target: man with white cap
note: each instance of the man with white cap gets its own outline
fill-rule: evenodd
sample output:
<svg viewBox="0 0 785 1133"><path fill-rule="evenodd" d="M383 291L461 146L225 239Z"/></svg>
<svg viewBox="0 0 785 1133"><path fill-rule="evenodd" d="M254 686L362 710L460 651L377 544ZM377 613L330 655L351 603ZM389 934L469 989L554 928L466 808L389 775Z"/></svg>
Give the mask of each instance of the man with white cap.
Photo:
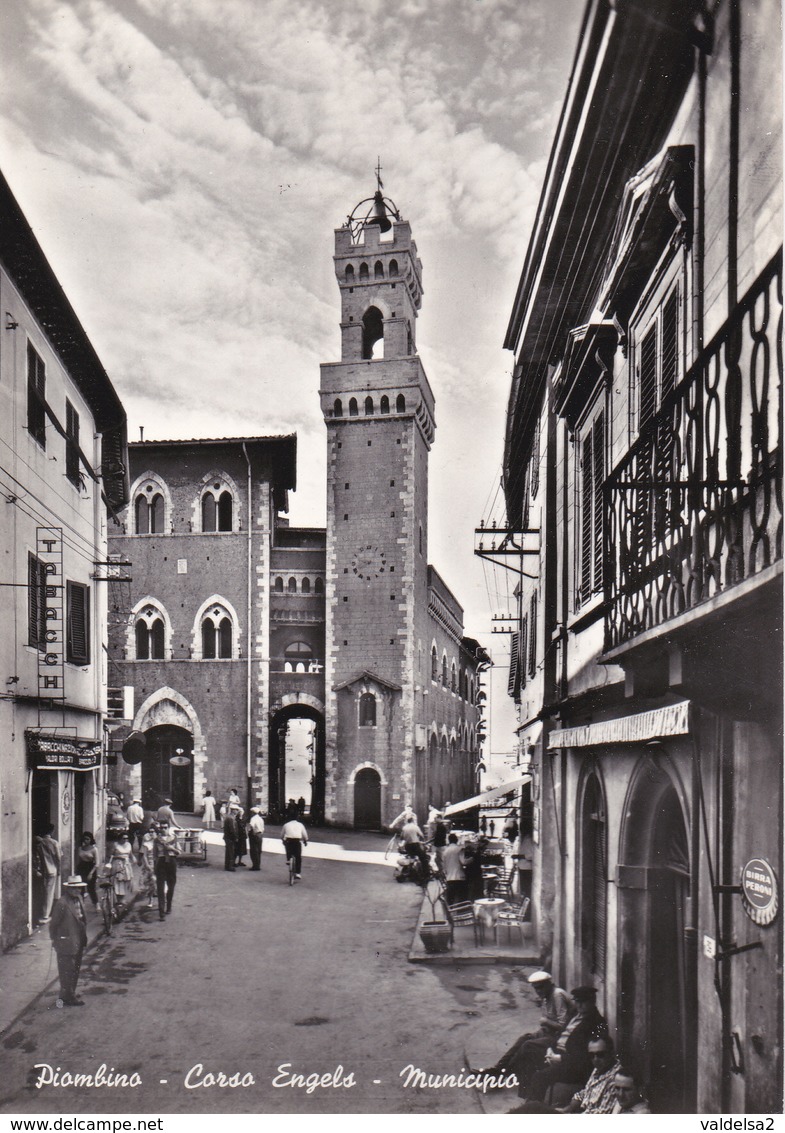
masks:
<svg viewBox="0 0 785 1133"><path fill-rule="evenodd" d="M127 809L126 813L126 817L128 824L128 836L132 849L137 841L140 849L144 832L144 826L145 816L140 799L135 797Z"/></svg>
<svg viewBox="0 0 785 1133"><path fill-rule="evenodd" d="M557 1039L575 1013L575 1005L566 992L561 988L556 986L550 973L539 969L528 977L528 981L537 995L542 1013L539 1018L539 1031L522 1035L486 1073L499 1074L503 1071L516 1074L519 1084L527 1084L533 1074L543 1066L547 1050Z"/></svg>
<svg viewBox="0 0 785 1133"><path fill-rule="evenodd" d="M59 1004L66 1006L84 1006L84 1001L76 997L76 988L80 972L83 953L87 943L86 918L82 895L87 885L78 875L70 875L64 883L63 894L54 904L49 927L50 935L57 959L61 991Z"/></svg>
<svg viewBox="0 0 785 1133"><path fill-rule="evenodd" d="M258 805L251 808L251 817L247 825L249 848L251 859L251 871L260 871L261 858L265 825L261 815L261 809Z"/></svg>

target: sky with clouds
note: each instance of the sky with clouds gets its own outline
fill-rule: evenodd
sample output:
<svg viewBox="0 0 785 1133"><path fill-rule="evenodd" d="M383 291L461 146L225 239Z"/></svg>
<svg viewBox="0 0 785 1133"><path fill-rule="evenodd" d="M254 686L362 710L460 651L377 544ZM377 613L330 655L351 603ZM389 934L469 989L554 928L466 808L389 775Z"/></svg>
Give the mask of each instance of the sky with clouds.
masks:
<svg viewBox="0 0 785 1133"><path fill-rule="evenodd" d="M380 156L385 191L411 225L423 266L424 297L418 325L418 348L436 398L437 435L430 459L430 558L466 609L466 631L491 645L500 668L491 699L498 707L492 750L512 750L511 713L502 708L508 638L490 640L491 614L506 612L506 577L493 578L473 554L473 530L497 493L512 356L502 344L583 14L584 0L97 0L4 0L0 44L0 166L126 406L130 439L148 439L298 433L298 489L291 499L292 524L323 525L325 501L325 429L318 405L319 363L339 360L339 298L332 265L333 231L375 187L374 168Z"/></svg>

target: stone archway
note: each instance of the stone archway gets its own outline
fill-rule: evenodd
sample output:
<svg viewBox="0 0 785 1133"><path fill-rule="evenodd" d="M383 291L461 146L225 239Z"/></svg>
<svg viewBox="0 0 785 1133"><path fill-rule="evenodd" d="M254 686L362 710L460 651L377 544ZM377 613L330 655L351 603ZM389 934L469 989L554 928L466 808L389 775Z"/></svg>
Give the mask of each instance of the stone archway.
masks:
<svg viewBox="0 0 785 1133"><path fill-rule="evenodd" d="M320 826L324 821L325 799L325 735L323 706L314 698L307 695L298 700L294 695L286 695L270 714L269 751L268 814L274 819L279 819L284 815L288 798L302 796L305 801L305 813L311 824ZM293 796L287 781L287 735L292 721L312 721L315 726L312 733L311 749L307 754L308 772L305 778L300 777ZM288 778L292 779L292 767L290 762Z"/></svg>
<svg viewBox="0 0 785 1133"><path fill-rule="evenodd" d="M195 710L186 697L171 687L165 686L148 696L139 708L134 719L133 730L145 734L146 750L141 763L134 771L143 804L148 809L157 809L164 797L172 797L175 810L194 813L194 798L203 795L205 780L206 745L204 735ZM190 759L188 764L179 763L184 757ZM168 762L174 757L178 757L178 764Z"/></svg>
<svg viewBox="0 0 785 1133"><path fill-rule="evenodd" d="M689 821L681 785L665 755L644 758L634 773L624 810L625 818L621 832L618 877L619 907L619 1036L623 1046L640 1053L637 1070L649 1084L650 1099L655 1112L685 1113L693 1111L697 1035L696 1022L694 934L689 931L691 884Z"/></svg>
<svg viewBox="0 0 785 1133"><path fill-rule="evenodd" d="M381 829L382 801L382 781L379 772L373 767L364 767L359 769L354 779L354 828L359 829L372 830L377 831Z"/></svg>

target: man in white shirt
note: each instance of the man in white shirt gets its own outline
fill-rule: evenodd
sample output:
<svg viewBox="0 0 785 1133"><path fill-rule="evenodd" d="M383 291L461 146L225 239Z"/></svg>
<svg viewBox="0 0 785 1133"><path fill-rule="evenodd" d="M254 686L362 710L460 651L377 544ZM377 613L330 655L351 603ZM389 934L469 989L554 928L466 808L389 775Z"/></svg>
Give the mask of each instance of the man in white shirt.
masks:
<svg viewBox="0 0 785 1133"><path fill-rule="evenodd" d="M261 815L261 808L256 806L251 808L251 817L247 825L247 829L251 862L251 871L260 871L261 858L265 825Z"/></svg>
<svg viewBox="0 0 785 1133"><path fill-rule="evenodd" d="M132 849L137 839L140 850L144 831L144 823L145 815L139 799L134 798L131 804L127 809L126 813L126 817L129 827L128 834Z"/></svg>
<svg viewBox="0 0 785 1133"><path fill-rule="evenodd" d="M281 839L285 847L287 864L292 856L294 856L295 866L295 874L296 878L301 878L302 854L302 848L308 841L306 829L298 819L290 819L283 827L281 833Z"/></svg>

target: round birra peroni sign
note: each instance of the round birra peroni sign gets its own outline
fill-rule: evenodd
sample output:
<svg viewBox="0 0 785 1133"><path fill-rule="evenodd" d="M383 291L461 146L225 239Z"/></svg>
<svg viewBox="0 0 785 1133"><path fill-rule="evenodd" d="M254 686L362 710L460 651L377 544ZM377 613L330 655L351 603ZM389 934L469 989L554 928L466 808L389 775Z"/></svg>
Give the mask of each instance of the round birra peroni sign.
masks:
<svg viewBox="0 0 785 1133"><path fill-rule="evenodd" d="M765 859L753 858L742 867L741 876L742 902L747 915L758 925L770 925L775 918L778 910L778 884L773 868Z"/></svg>

